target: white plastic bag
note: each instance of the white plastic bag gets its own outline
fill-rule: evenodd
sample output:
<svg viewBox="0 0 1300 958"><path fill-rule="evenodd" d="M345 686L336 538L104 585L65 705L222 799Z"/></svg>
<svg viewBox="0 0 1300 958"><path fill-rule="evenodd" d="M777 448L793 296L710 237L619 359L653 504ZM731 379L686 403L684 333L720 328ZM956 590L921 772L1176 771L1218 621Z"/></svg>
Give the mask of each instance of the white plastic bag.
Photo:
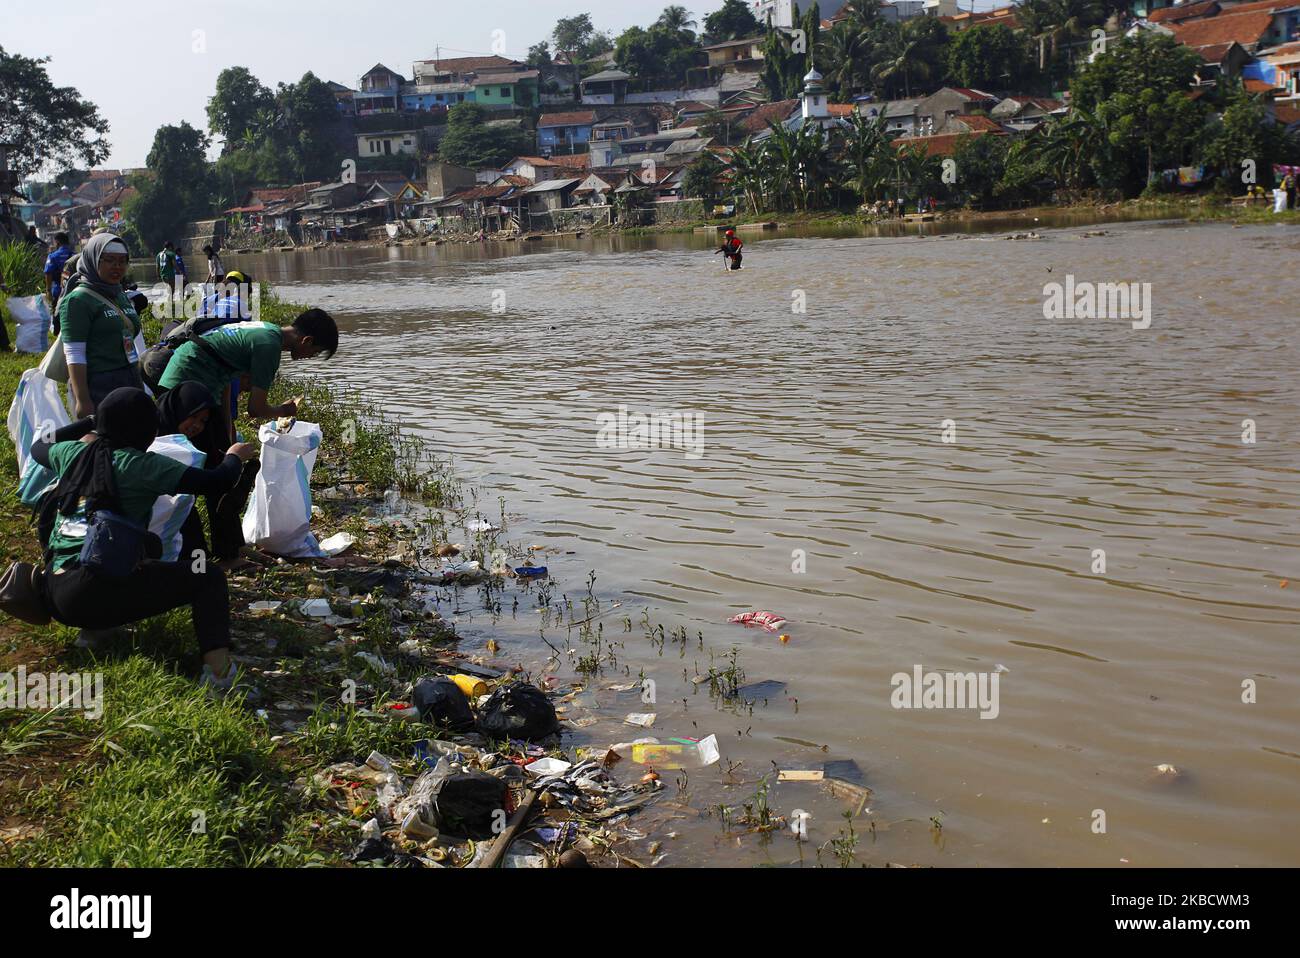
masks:
<svg viewBox="0 0 1300 958"><path fill-rule="evenodd" d="M1281 189L1274 189L1274 213L1281 213L1286 211L1287 207L1287 194L1285 190Z"/></svg>
<svg viewBox="0 0 1300 958"><path fill-rule="evenodd" d="M54 431L70 423L71 419L59 390L58 384L42 375L39 369L27 369L22 375L8 414L7 429L17 451L18 472L20 477L19 497L25 504L34 505L40 494L56 476L53 472L31 459L30 448L37 438L50 439Z"/></svg>
<svg viewBox="0 0 1300 958"><path fill-rule="evenodd" d="M10 298L6 304L14 320L16 327L15 351L19 353L40 354L48 349L48 333L53 323L48 303L43 295L22 298Z"/></svg>
<svg viewBox="0 0 1300 958"><path fill-rule="evenodd" d="M161 539L163 546L162 561L171 562L179 561L182 544L181 528L194 506L195 498L192 494L162 495L156 500L151 516L149 529ZM156 453L195 468L202 468L206 460L206 455L192 445L188 438L179 434L158 437L149 448L149 452Z"/></svg>
<svg viewBox="0 0 1300 958"><path fill-rule="evenodd" d="M323 553L310 529L311 511L310 477L322 438L321 428L316 424L298 421L287 434L278 432L274 424L264 424L259 428L258 437L262 445L261 466L242 526L245 542L275 554L288 557L321 557Z"/></svg>

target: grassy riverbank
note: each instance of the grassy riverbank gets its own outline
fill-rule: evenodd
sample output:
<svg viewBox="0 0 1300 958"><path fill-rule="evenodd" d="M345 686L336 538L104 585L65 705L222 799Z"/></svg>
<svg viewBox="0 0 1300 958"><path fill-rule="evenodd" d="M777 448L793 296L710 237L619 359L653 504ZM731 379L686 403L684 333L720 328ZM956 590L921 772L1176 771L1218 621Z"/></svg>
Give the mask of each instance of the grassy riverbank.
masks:
<svg viewBox="0 0 1300 958"><path fill-rule="evenodd" d="M1194 222L1224 221L1243 224L1300 223L1300 211L1289 210L1281 214L1273 214L1271 199L1267 205L1238 206L1218 195L1172 196L1113 201L1089 201L999 210L949 209L940 211L935 223L1019 223L1036 217L1049 223L1054 218L1095 215L1100 219L1184 219ZM899 218L882 219L852 211L821 210L817 211L766 211L755 213L738 212L734 217L724 220L715 218L617 230L623 234L691 233L698 228L740 226L745 224L776 223L782 229L811 227L852 229L873 226L901 225L904 221Z"/></svg>
<svg viewBox="0 0 1300 958"><path fill-rule="evenodd" d="M236 653L257 644L276 649L280 674L260 680L265 699L296 698L310 710L293 734L279 734L268 718L234 700L212 702L194 683L200 663L187 608L137 625L128 641L98 654L72 648L76 630L60 626L37 627L6 619L0 625L0 670L103 672L104 715L95 721L68 711L0 711L0 864L72 866L230 866L338 863L342 850L355 843L358 824L330 814L309 773L339 759L365 755L372 748L400 753L429 735L429 728L386 719L366 721L340 703L340 684L324 664L302 654L337 637L331 627L290 616L260 619L246 609L256 599L325 596L337 603L343 591L324 585L310 563L261 562L229 577ZM312 381L285 377L275 387L279 398L305 393L304 417L321 424L324 437L312 484L352 489L347 499L321 501L320 531L352 530L359 537L355 551L381 561L392 552L410 552L414 532L370 519L371 506L390 487L440 508L457 506L461 489L442 466L369 409ZM0 541L5 559L39 560L29 512L9 493L17 483L15 451L7 435L0 436ZM353 590L363 624L358 641L343 643L341 671L357 677L364 695L367 665L357 652L395 660L394 608ZM0 354L0 393L12 396L22 373L40 357ZM450 630L434 622L420 633L452 655ZM296 313L295 306L265 302L263 318L281 323ZM243 422L244 435L255 436L253 423Z"/></svg>

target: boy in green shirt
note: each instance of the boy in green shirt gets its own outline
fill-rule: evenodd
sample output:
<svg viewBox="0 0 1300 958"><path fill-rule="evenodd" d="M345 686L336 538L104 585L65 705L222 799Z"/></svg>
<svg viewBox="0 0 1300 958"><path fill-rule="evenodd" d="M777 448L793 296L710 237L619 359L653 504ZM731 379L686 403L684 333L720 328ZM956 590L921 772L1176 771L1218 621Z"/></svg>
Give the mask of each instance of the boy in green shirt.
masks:
<svg viewBox="0 0 1300 958"><path fill-rule="evenodd" d="M156 260L160 280L166 283L169 287L173 285L176 274L176 260L173 243L167 240L163 250L158 253Z"/></svg>
<svg viewBox="0 0 1300 958"><path fill-rule="evenodd" d="M334 320L324 310L312 309L300 315L291 326L278 327L270 323L255 321L228 324L212 330L196 341L184 343L176 351L159 381L161 390L169 390L187 380L202 384L219 404L216 420L220 420L221 435L226 443L233 440L230 396L232 379L248 375L250 382L248 413L255 419L264 420L297 415L297 400L273 406L266 398L279 368L283 352L288 352L293 360L312 358L325 351L331 358L338 346L338 331Z"/></svg>
<svg viewBox="0 0 1300 958"><path fill-rule="evenodd" d="M210 467L221 460L222 451L234 441L232 402L232 381L249 380L248 413L259 421L297 416L301 398L272 406L267 397L279 368L283 351L296 360L311 358L325 351L331 357L338 348L338 330L333 318L321 309L311 309L298 316L292 325L283 327L256 321L233 323L213 329L198 339L186 342L177 349L159 380L159 389L166 393L186 382L198 383L217 402L202 434L193 440L195 447L207 454ZM255 476L255 464L246 468L235 491L207 503L213 550L219 561L235 560L244 541L239 517Z"/></svg>

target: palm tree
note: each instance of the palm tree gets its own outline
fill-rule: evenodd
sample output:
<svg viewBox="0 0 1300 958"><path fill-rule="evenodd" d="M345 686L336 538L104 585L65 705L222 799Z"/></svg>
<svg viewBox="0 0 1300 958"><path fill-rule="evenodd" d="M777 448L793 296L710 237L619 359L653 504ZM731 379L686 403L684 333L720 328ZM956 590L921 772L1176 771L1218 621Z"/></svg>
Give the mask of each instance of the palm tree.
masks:
<svg viewBox="0 0 1300 958"><path fill-rule="evenodd" d="M768 156L762 146L755 146L750 137L743 145L733 149L731 157L731 166L732 182L743 191L751 206L753 213L757 214L766 202L766 182L768 178Z"/></svg>
<svg viewBox="0 0 1300 958"><path fill-rule="evenodd" d="M691 31L698 25L696 20L692 19L692 14L682 5L670 5L664 9L656 24L674 34Z"/></svg>
<svg viewBox="0 0 1300 958"><path fill-rule="evenodd" d="M931 72L931 64L924 45L920 39L910 37L904 32L892 36L883 44L882 57L871 70L872 79L879 83L888 84L901 76L903 80L905 97L911 98L910 82L913 76L921 80L928 79Z"/></svg>
<svg viewBox="0 0 1300 958"><path fill-rule="evenodd" d="M855 113L844 130L840 158L843 169L841 185L859 195L864 202L877 197L888 181L888 166L894 152L892 138L886 130L887 120L883 111L876 118L870 119Z"/></svg>
<svg viewBox="0 0 1300 958"><path fill-rule="evenodd" d="M1068 188L1078 188L1083 185L1086 175L1091 169L1093 159L1101 159L1103 168L1109 165L1104 162L1113 150L1109 126L1101 114L1077 106L1065 117L1045 124L1042 128L1042 154L1060 184Z"/></svg>
<svg viewBox="0 0 1300 958"><path fill-rule="evenodd" d="M1084 35L1088 29L1101 23L1105 18L1105 11L1101 0L1025 0L1017 10L1017 18L1028 33L1039 42L1039 71L1047 71L1049 61L1047 51L1050 44L1050 62L1056 62L1060 44Z"/></svg>
<svg viewBox="0 0 1300 958"><path fill-rule="evenodd" d="M858 60L864 35L848 21L843 21L835 26L823 39L818 58L827 83L835 90L842 103L854 91L860 76Z"/></svg>

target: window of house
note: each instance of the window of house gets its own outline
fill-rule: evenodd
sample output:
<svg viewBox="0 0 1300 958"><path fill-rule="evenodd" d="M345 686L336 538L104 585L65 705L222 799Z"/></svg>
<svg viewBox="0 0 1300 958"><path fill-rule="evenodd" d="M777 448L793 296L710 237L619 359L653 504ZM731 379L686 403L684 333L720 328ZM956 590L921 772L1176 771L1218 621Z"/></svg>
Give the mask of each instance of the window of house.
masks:
<svg viewBox="0 0 1300 958"><path fill-rule="evenodd" d="M501 98L511 98L511 88L501 88Z"/></svg>

